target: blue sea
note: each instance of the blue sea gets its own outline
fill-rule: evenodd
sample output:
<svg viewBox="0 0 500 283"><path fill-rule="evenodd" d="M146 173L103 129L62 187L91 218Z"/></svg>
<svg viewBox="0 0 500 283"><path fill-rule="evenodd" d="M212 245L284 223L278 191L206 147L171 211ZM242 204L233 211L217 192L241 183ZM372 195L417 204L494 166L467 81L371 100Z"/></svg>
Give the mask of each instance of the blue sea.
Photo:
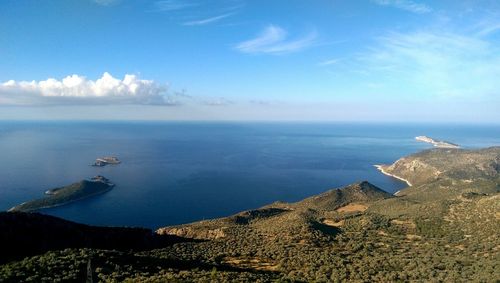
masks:
<svg viewBox="0 0 500 283"><path fill-rule="evenodd" d="M256 208L278 200L292 202L327 190L363 180L367 180L391 193L403 188L406 184L378 172L372 165L391 163L403 156L432 147L413 139L418 135L424 135L457 143L467 148L474 148L500 145L500 127L491 125L358 124L328 123L219 123L197 122L14 122L2 121L0 127L0 210L7 210L14 205L43 196L47 189L62 186L100 174L105 176L117 185L107 193L64 206L43 210L44 213L83 223L97 225L159 227L230 215L243 210ZM88 166L99 156L117 155L123 164L99 168Z"/></svg>

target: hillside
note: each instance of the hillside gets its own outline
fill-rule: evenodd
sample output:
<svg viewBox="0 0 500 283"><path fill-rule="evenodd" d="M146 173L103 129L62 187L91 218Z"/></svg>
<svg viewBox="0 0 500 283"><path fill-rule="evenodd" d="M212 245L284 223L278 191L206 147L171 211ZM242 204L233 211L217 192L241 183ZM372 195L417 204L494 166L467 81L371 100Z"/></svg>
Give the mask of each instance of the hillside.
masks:
<svg viewBox="0 0 500 283"><path fill-rule="evenodd" d="M394 196L367 182L362 182L331 190L295 203L276 202L258 209L246 211L228 217L157 229L158 236L190 238L202 241L184 242L152 250L76 249L53 251L0 266L0 281L15 282L26 280L51 282L71 274L72 278L84 278L88 259L92 260L95 279L106 281L122 281L127 279L134 282L191 281L253 282L288 281L306 282L310 281L327 282L353 281L366 282L418 281L467 282L495 282L500 280L500 187L498 166L500 147L477 150L447 149L432 149L403 158L385 168L412 181L412 185Z"/></svg>

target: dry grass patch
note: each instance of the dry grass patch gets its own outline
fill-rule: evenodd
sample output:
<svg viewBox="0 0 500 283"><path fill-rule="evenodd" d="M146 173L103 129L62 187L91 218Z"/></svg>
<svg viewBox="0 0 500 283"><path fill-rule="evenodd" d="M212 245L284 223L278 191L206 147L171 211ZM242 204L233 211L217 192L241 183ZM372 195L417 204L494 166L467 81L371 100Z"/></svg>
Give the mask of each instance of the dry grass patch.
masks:
<svg viewBox="0 0 500 283"><path fill-rule="evenodd" d="M246 269L252 269L266 271L274 271L278 270L278 264L266 259L255 257L227 257L223 259L222 263L235 267Z"/></svg>
<svg viewBox="0 0 500 283"><path fill-rule="evenodd" d="M411 240L420 240L422 237L418 235L412 234L406 234L406 239Z"/></svg>
<svg viewBox="0 0 500 283"><path fill-rule="evenodd" d="M343 212L347 213L354 212L364 212L368 207L368 206L361 204L356 203L353 203L346 205L335 210L338 212Z"/></svg>
<svg viewBox="0 0 500 283"><path fill-rule="evenodd" d="M303 245L305 245L309 243L309 241L305 239L301 239L298 243L298 244Z"/></svg>

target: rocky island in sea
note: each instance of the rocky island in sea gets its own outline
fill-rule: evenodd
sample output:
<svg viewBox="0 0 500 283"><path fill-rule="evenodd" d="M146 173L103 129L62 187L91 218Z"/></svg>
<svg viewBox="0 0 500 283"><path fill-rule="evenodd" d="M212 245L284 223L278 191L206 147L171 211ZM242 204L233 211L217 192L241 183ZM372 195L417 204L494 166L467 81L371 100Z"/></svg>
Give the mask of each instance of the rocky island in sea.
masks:
<svg viewBox="0 0 500 283"><path fill-rule="evenodd" d="M107 156L105 157L101 157L96 159L92 166L101 167L108 165L116 165L121 163L121 162L117 157L113 156Z"/></svg>
<svg viewBox="0 0 500 283"><path fill-rule="evenodd" d="M456 144L446 141L439 140L435 139L425 136L418 136L414 138L418 141L429 143L439 148L460 148L460 146Z"/></svg>
<svg viewBox="0 0 500 283"><path fill-rule="evenodd" d="M27 212L64 205L69 203L106 192L113 188L115 185L106 178L102 176L95 176L89 180L85 180L62 187L47 190L45 193L47 197L25 202L10 209L9 211L22 211Z"/></svg>

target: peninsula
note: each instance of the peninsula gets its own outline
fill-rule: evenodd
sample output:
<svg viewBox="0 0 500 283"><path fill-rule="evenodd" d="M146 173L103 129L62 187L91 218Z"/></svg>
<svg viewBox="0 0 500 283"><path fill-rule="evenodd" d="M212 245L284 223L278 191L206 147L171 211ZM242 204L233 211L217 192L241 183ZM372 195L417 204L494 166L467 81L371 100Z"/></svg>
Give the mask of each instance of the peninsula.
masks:
<svg viewBox="0 0 500 283"><path fill-rule="evenodd" d="M434 139L426 136L418 136L414 138L418 141L429 143L439 148L460 148L460 146L456 144L450 142L439 140Z"/></svg>
<svg viewBox="0 0 500 283"><path fill-rule="evenodd" d="M102 176L96 176L88 180L84 180L64 187L49 189L44 193L49 196L43 198L37 199L23 203L12 208L8 211L18 211L29 212L52 207L60 206L89 197L109 191L115 185L106 178Z"/></svg>
<svg viewBox="0 0 500 283"><path fill-rule="evenodd" d="M117 157L113 156L106 156L108 157L103 157L97 158L95 162L91 165L97 167L102 167L108 165L116 165L121 163L121 162Z"/></svg>

